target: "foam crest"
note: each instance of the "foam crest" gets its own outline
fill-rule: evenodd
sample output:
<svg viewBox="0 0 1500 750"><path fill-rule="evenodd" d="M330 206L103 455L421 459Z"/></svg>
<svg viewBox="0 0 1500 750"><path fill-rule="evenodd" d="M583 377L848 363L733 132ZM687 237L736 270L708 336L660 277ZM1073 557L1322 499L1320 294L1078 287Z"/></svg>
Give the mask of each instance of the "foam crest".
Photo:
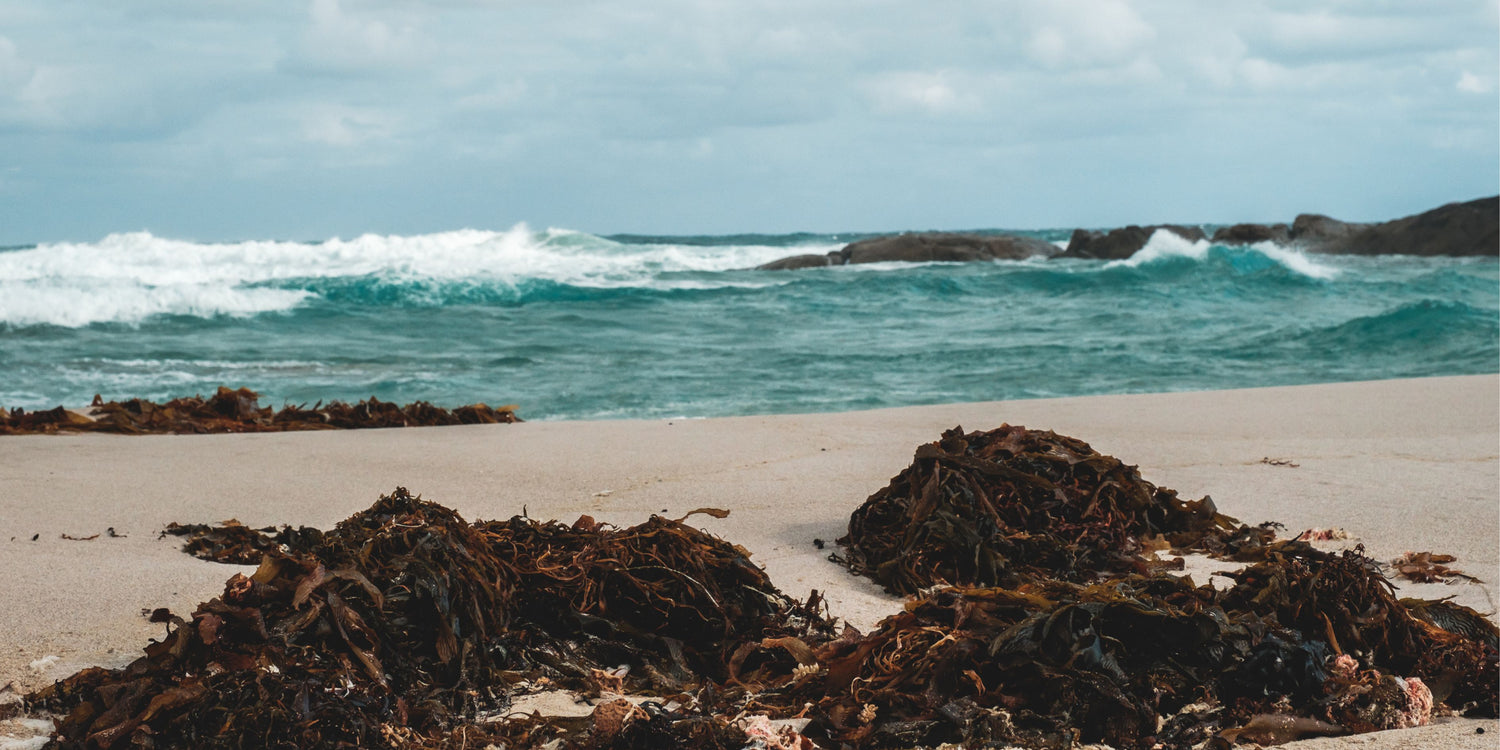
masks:
<svg viewBox="0 0 1500 750"><path fill-rule="evenodd" d="M1171 231L1158 229L1151 236L1143 247L1127 259L1109 262L1105 267L1136 267L1172 258L1185 258L1201 261L1207 259L1210 245L1207 241L1200 240L1196 241L1189 240Z"/></svg>
<svg viewBox="0 0 1500 750"><path fill-rule="evenodd" d="M1309 277L1322 280L1330 280L1338 276L1339 272L1336 268L1319 262L1299 251L1281 246L1270 241L1253 244L1252 249L1273 260L1290 270Z"/></svg>
<svg viewBox="0 0 1500 750"><path fill-rule="evenodd" d="M112 234L95 243L53 243L0 254L0 325L21 326L44 324L79 326L102 322L138 322L153 315L249 315L293 308L318 295L316 289L330 281L368 279L389 284L469 283L511 285L537 280L582 287L715 288L715 283L671 278L672 274L710 273L749 267L783 256L787 248L764 246L627 245L571 230L555 229L535 232L522 223L507 231L461 230L413 236L364 235L315 243L275 241L204 243L157 237L147 232ZM745 279L725 280L724 285L745 285Z"/></svg>
<svg viewBox="0 0 1500 750"><path fill-rule="evenodd" d="M76 327L103 322L135 323L155 315L183 315L206 318L224 315L241 317L293 308L311 295L306 291L263 288L242 289L221 284L199 285L188 284L144 285L114 282L94 283L63 280L44 280L27 282L0 281L0 325L16 326L49 325Z"/></svg>
<svg viewBox="0 0 1500 750"><path fill-rule="evenodd" d="M1293 273L1313 279L1328 280L1335 278L1339 273L1338 269L1318 261L1299 251L1267 241L1245 246L1232 246L1214 245L1206 240L1189 240L1169 230L1159 229L1154 232L1145 245L1129 259L1108 262L1106 268L1125 267L1134 268L1179 259L1206 262L1219 258L1228 258L1233 266L1234 260L1248 255L1257 255Z"/></svg>

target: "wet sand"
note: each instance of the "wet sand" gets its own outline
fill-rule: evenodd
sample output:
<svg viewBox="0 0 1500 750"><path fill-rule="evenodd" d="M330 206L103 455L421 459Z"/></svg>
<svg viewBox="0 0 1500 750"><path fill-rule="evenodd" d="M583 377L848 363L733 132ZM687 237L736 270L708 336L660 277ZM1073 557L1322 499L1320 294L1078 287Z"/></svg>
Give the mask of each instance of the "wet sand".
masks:
<svg viewBox="0 0 1500 750"><path fill-rule="evenodd" d="M622 526L707 505L733 511L724 521L696 515L691 522L747 548L783 590L800 597L813 588L826 592L832 611L866 630L900 602L828 561L813 541L841 537L850 512L910 462L913 449L948 428L989 429L1005 422L1069 434L1141 468L1144 478L1191 498L1212 495L1221 510L1246 522L1279 521L1293 534L1310 527L1342 527L1379 560L1410 550L1446 552L1485 583L1407 585L1401 595L1444 597L1493 613L1500 570L1500 376L1488 375L1194 393L1113 396L931 406L836 414L635 421L571 422L336 432L201 436L29 436L0 438L0 687L0 698L44 684L88 665L123 666L160 630L140 613L163 605L183 614L217 593L235 569L182 555L175 538L157 538L166 522L221 522L330 526L399 486L456 509L468 519L504 518L526 511L532 518L571 520L584 513ZM1500 747L1497 723L1457 720L1433 727L1302 743L1299 747Z"/></svg>

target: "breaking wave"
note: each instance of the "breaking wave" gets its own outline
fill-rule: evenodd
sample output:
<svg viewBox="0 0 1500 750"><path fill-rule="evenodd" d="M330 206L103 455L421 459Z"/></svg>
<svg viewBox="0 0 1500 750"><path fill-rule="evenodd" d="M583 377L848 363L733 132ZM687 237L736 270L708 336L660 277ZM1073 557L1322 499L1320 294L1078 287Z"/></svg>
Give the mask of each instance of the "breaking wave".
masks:
<svg viewBox="0 0 1500 750"><path fill-rule="evenodd" d="M1168 230L1156 230L1143 248L1128 259L1110 262L1107 267L1141 268L1184 260L1223 265L1241 272L1259 270L1269 264L1275 264L1291 272L1311 279L1326 280L1335 278L1339 272L1337 268L1313 258L1302 252L1267 241L1243 246L1216 245L1206 240L1190 240Z"/></svg>
<svg viewBox="0 0 1500 750"><path fill-rule="evenodd" d="M702 289L717 286L705 278L672 278L686 274L707 274L758 265L788 253L787 246L620 242L569 230L550 229L538 232L521 224L507 231L463 230L416 236L371 235L313 243L274 241L201 243L158 237L145 232L113 234L96 243L54 243L0 253L0 325L25 326L44 324L75 327L96 323L137 323L153 315L244 316L290 310L327 294L336 299L372 301L383 299L432 304L525 300L527 287ZM838 248L838 243L809 243L811 253ZM727 285L747 286L743 279Z"/></svg>

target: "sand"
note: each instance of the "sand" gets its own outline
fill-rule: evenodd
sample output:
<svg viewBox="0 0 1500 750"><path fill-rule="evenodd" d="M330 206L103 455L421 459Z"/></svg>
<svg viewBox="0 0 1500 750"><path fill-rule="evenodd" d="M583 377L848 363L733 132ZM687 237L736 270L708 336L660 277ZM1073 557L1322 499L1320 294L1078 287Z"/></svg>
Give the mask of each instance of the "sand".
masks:
<svg viewBox="0 0 1500 750"><path fill-rule="evenodd" d="M1483 612L1494 612L1500 569L1500 376L1488 375L1190 393L1134 395L943 405L836 414L585 422L217 436L33 436L0 438L0 684L14 695L91 665L123 666L162 628L143 619L140 611L164 605L181 614L217 594L234 568L191 559L157 534L169 521L330 526L400 485L472 519L504 518L526 511L532 518L572 520L583 512L622 526L707 505L733 511L724 521L695 515L693 523L747 548L782 589L797 596L824 590L834 613L865 629L899 606L898 601L829 562L813 542L841 537L850 511L910 462L913 449L954 425L985 430L1006 422L1070 434L1140 467L1144 478L1193 498L1211 494L1222 511L1251 523L1279 520L1293 533L1311 527L1342 527L1375 558L1388 559L1410 549L1457 554L1457 567L1485 580L1482 584L1405 586L1402 595L1450 596ZM1303 743L1307 747L1500 747L1497 722L1453 720L1434 727Z"/></svg>

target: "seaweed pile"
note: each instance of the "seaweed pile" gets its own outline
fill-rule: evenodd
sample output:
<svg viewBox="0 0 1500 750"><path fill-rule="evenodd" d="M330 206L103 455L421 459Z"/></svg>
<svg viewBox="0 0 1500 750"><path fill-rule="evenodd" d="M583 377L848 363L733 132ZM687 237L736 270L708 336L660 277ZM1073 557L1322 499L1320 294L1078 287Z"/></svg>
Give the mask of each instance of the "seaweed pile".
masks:
<svg viewBox="0 0 1500 750"><path fill-rule="evenodd" d="M31 705L62 714L54 747L174 747L609 748L909 748L919 746L1065 748L1101 741L1119 749L1214 748L1419 725L1444 712L1496 717L1500 632L1485 616L1450 601L1397 600L1379 565L1356 549L1333 554L1227 518L1206 499L1189 503L1075 439L1009 426L987 433L948 432L850 517L849 562L855 570L916 595L868 634L835 626L816 591L802 602L780 592L743 549L684 524L696 512L619 529L584 515L571 525L522 517L473 523L401 489L331 529L179 526L189 551L207 559L260 564L186 618L158 609L168 634L123 670L89 669L28 697ZM515 695L557 687L603 698L587 717L565 718L507 714ZM1190 548L1248 562L1226 590L1198 585L1157 552Z"/></svg>
<svg viewBox="0 0 1500 750"><path fill-rule="evenodd" d="M212 397L194 396L174 399L162 404L139 398L107 402L96 394L88 416L59 407L49 410L27 412L21 409L0 409L0 435L69 432L99 432L125 434L192 434L265 432L506 423L519 422L514 405L494 407L479 403L448 410L420 400L403 406L371 398L351 405L342 401L283 407L280 411L258 405L259 394L246 388L234 390L221 386Z"/></svg>
<svg viewBox="0 0 1500 750"><path fill-rule="evenodd" d="M1102 573L1149 572L1156 550L1169 548L1238 549L1259 547L1274 536L1270 527L1251 528L1218 512L1211 498L1183 502L1173 490L1157 487L1142 479L1135 467L1097 452L1082 440L1005 424L993 431L964 434L961 427L946 431L937 442L918 447L914 462L851 514L848 534L837 541L848 550L842 561L856 574L873 578L892 593L911 595L934 585L1009 586L1038 577L1077 581L1093 579Z"/></svg>
<svg viewBox="0 0 1500 750"><path fill-rule="evenodd" d="M1186 501L1141 479L1137 471L1073 438L1008 425L986 433L952 430L916 451L914 462L851 515L844 558L834 558L896 593L917 594L905 610L841 653L818 654L837 690L819 704L829 736L856 746L892 746L953 741L1064 748L1075 742L1106 742L1116 747L1188 747L1240 738L1270 743L1304 736L1389 729L1425 723L1435 707L1492 717L1497 714L1497 630L1482 614L1447 601L1397 600L1377 564L1358 549L1331 554L1300 541L1274 541L1273 524L1251 528L1217 512L1209 499ZM1197 550L1255 564L1231 575L1236 584L1225 592L1167 572L1176 565L1156 554L1164 550ZM886 721L849 722L857 711Z"/></svg>
<svg viewBox="0 0 1500 750"><path fill-rule="evenodd" d="M659 518L622 530L582 518L571 526L522 518L469 524L452 511L399 490L323 534L308 529L267 545L253 575L234 574L220 597L199 606L188 619L159 610L152 619L169 623L169 633L124 670L87 669L30 696L33 705L61 713L55 747L441 747L460 731L464 742L502 734L487 719L505 710L517 684L533 681L580 689L602 682L619 689L682 695L684 705L755 658L757 670L797 664L787 650L760 645L787 639L825 640L833 632L815 596L802 603L781 594L739 549L677 521ZM701 718L683 715L681 730L662 712L636 730L694 735L733 732L722 722L700 731Z"/></svg>

